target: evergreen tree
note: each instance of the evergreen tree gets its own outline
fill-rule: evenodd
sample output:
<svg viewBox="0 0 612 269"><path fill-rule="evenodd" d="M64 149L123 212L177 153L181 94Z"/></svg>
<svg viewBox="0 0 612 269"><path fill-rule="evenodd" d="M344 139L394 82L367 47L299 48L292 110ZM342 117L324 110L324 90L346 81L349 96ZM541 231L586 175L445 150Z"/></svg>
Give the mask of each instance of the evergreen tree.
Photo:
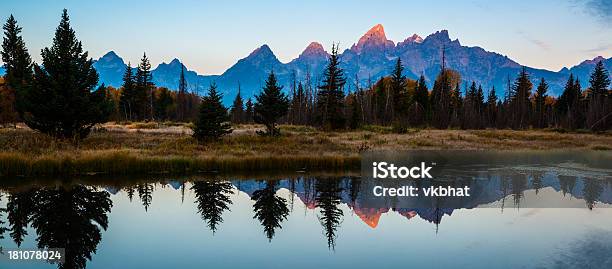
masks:
<svg viewBox="0 0 612 269"><path fill-rule="evenodd" d="M543 77L541 80L536 90L534 98L534 113L534 119L535 117L534 123L535 127L540 128L547 127L546 116L545 117L546 109L545 103L547 96L548 84Z"/></svg>
<svg viewBox="0 0 612 269"><path fill-rule="evenodd" d="M254 110L255 122L260 123L265 125L266 129L265 135L275 136L280 134L280 130L276 126L276 121L287 114L289 106L289 101L286 95L281 91L283 87L278 85L274 72L270 72L263 90L259 95L255 96L256 102L254 105Z"/></svg>
<svg viewBox="0 0 612 269"><path fill-rule="evenodd" d="M192 189L195 195L195 202L197 205L198 211L201 215L202 219L207 222L207 225L214 234L217 229L217 225L223 222L222 214L225 210L229 210L229 206L232 202L229 195L233 194L232 186L230 182L208 181L198 181L193 183Z"/></svg>
<svg viewBox="0 0 612 269"><path fill-rule="evenodd" d="M442 70L435 81L430 100L432 112L432 123L435 127L441 129L447 129L450 122L450 100L451 82L449 76L449 70L443 69Z"/></svg>
<svg viewBox="0 0 612 269"><path fill-rule="evenodd" d="M532 86L530 79L525 67L523 67L513 86L513 90L510 102L511 115L512 115L511 123L511 127L517 129L524 129L528 127L530 117L529 113L531 109L531 105L530 98L531 94Z"/></svg>
<svg viewBox="0 0 612 269"><path fill-rule="evenodd" d="M343 212L339 206L341 202L341 194L343 190L340 185L340 181L333 179L325 179L317 181L315 186L317 195L315 199L317 208L320 208L320 216L318 216L320 222L323 228L328 244L328 248L333 249L335 248L336 232L342 222Z"/></svg>
<svg viewBox="0 0 612 269"><path fill-rule="evenodd" d="M276 195L276 188L277 182L267 181L264 188L254 192L251 198L254 202L253 207L255 214L253 218L259 220L269 241L274 237L276 228L282 228L281 223L285 220L289 214L289 210L287 200Z"/></svg>
<svg viewBox="0 0 612 269"><path fill-rule="evenodd" d="M338 54L338 50L337 46L332 46L332 51L327 65L324 71L323 78L323 84L319 86L318 99L317 107L319 111L319 123L325 129L340 129L344 127L345 121L343 110L344 112L344 95L343 88L346 82L343 69L340 66L340 60Z"/></svg>
<svg viewBox="0 0 612 269"><path fill-rule="evenodd" d="M582 93L580 84L578 80L574 80L573 74L571 74L566 84L563 92L556 102L555 109L557 113L557 117L559 118L561 126L570 129L574 129L583 127L584 116L584 112L581 106L582 100Z"/></svg>
<svg viewBox="0 0 612 269"><path fill-rule="evenodd" d="M155 116L160 120L168 120L170 117L170 111L174 103L174 100L171 93L169 89L165 87L157 88L154 100L154 104Z"/></svg>
<svg viewBox="0 0 612 269"><path fill-rule="evenodd" d="M137 108L137 94L136 89L134 83L134 78L132 74L132 70L131 63L128 63L125 71L123 77L123 84L120 99L120 104L121 110L124 115L125 119L129 120L133 120L136 115L135 115Z"/></svg>
<svg viewBox="0 0 612 269"><path fill-rule="evenodd" d="M241 96L241 92L240 85L238 87L238 91L235 99L234 100L232 107L230 111L231 119L232 123L242 123L244 120L244 109L243 100Z"/></svg>
<svg viewBox="0 0 612 269"><path fill-rule="evenodd" d="M18 91L32 78L32 61L21 35L22 28L18 26L16 19L11 15L3 26L4 32L4 36L2 44L1 56L6 73L4 77L5 79L5 83L11 88Z"/></svg>
<svg viewBox="0 0 612 269"><path fill-rule="evenodd" d="M253 104L251 98L249 98L246 103L245 116L245 122L248 123L252 123L254 119L254 109Z"/></svg>
<svg viewBox="0 0 612 269"><path fill-rule="evenodd" d="M226 109L221 102L222 96L216 91L216 84L212 83L210 86L209 91L207 96L203 97L199 109L199 114L193 128L193 137L199 141L204 142L218 139L222 136L233 132L229 123L229 117Z"/></svg>
<svg viewBox="0 0 612 269"><path fill-rule="evenodd" d="M425 123L427 115L429 112L429 92L426 83L425 78L422 74L417 82L417 86L415 90L414 97L414 101L410 107L409 112L410 120L411 124L416 125L420 125Z"/></svg>
<svg viewBox="0 0 612 269"><path fill-rule="evenodd" d="M497 97L495 87L492 87L491 92L490 90L487 99L486 109L487 125L490 127L495 127L497 123L496 118L497 120Z"/></svg>
<svg viewBox="0 0 612 269"><path fill-rule="evenodd" d="M177 120L180 121L185 121L185 119L188 113L188 104L186 92L187 90L187 82L185 78L184 71L184 67L181 63L181 71L179 79L179 83L177 97L176 108L176 112Z"/></svg>
<svg viewBox="0 0 612 269"><path fill-rule="evenodd" d="M393 116L394 120L397 120L405 115L404 110L407 103L407 95L405 91L406 83L406 78L403 74L404 67L402 66L401 59L398 57L393 71L391 75L391 90L393 102Z"/></svg>
<svg viewBox="0 0 612 269"><path fill-rule="evenodd" d="M105 121L112 110L107 99L105 88L94 89L98 82L98 74L92 65L93 61L89 59L87 52L83 52L82 45L76 38L75 32L70 26L67 10L64 9L60 24L57 28L52 47L43 49L41 55L44 68L35 64L34 73L34 78L31 85L25 94L23 107L24 111L24 121L31 128L59 138L71 138L76 141L86 137L94 125Z"/></svg>
<svg viewBox="0 0 612 269"><path fill-rule="evenodd" d="M596 66L589 80L591 92L589 98L589 107L587 121L588 128L596 130L604 130L609 129L612 125L612 119L610 116L612 112L610 101L608 97L608 88L610 84L609 74L603 65L603 61L599 61Z"/></svg>
<svg viewBox="0 0 612 269"><path fill-rule="evenodd" d="M457 82L455 88L451 91L450 96L451 121L450 123L451 127L456 127L461 126L461 112L463 100L462 100L460 87L459 82Z"/></svg>
<svg viewBox="0 0 612 269"><path fill-rule="evenodd" d="M153 120L153 91L154 85L152 81L151 66L150 62L145 52L137 69L135 81L137 90L137 101L140 108L140 119L147 119Z"/></svg>

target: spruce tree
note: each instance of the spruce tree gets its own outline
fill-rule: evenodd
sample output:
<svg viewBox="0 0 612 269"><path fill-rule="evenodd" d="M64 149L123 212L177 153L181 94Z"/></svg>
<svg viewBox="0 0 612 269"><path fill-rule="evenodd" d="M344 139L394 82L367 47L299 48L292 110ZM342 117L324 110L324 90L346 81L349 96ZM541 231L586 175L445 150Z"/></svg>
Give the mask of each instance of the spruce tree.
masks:
<svg viewBox="0 0 612 269"><path fill-rule="evenodd" d="M70 138L76 141L86 137L95 124L105 122L112 109L107 100L105 89L101 87L95 90L98 80L98 74L92 65L93 61L88 57L88 53L83 51L81 43L77 39L74 31L70 26L67 10L64 9L60 23L56 30L52 46L42 50L42 66L34 65L34 78L24 97L24 121L31 128L58 138Z"/></svg>
<svg viewBox="0 0 612 269"><path fill-rule="evenodd" d="M9 18L3 27L4 31L4 36L2 44L1 57L6 70L5 79L5 83L11 88L18 91L32 78L32 61L21 35L22 28L18 26L17 22L11 14Z"/></svg>
<svg viewBox="0 0 612 269"><path fill-rule="evenodd" d="M511 123L511 127L515 129L524 129L528 127L529 123L529 113L531 109L531 103L529 99L531 95L532 85L528 74L525 67L523 67L513 86L512 97L511 95L510 106L512 117Z"/></svg>
<svg viewBox="0 0 612 269"><path fill-rule="evenodd" d="M346 82L343 69L340 66L340 60L338 54L338 47L333 45L331 54L323 75L323 84L319 86L318 99L317 107L319 111L319 123L325 129L339 129L343 128L345 123L344 110L344 95L343 88Z"/></svg>
<svg viewBox="0 0 612 269"><path fill-rule="evenodd" d="M243 123L244 119L244 109L243 100L241 96L241 92L240 85L238 87L238 91L233 103L232 107L230 111L231 119L232 123Z"/></svg>
<svg viewBox="0 0 612 269"><path fill-rule="evenodd" d="M253 104L251 98L249 98L246 103L245 116L245 122L248 123L252 123L254 119L254 109Z"/></svg>
<svg viewBox="0 0 612 269"><path fill-rule="evenodd" d="M276 126L276 121L287 114L289 106L289 101L287 96L281 91L283 86L279 86L274 72L270 72L262 92L259 95L255 96L256 100L254 107L254 118L256 123L264 124L266 128L266 132L261 134L273 136L280 135L280 130Z"/></svg>
<svg viewBox="0 0 612 269"><path fill-rule="evenodd" d="M547 97L548 85L544 78L542 78L536 90L534 98L534 118L535 116L534 123L535 127L539 128L543 128L547 126L546 118L545 114L546 110L545 103Z"/></svg>
<svg viewBox="0 0 612 269"><path fill-rule="evenodd" d="M153 91L154 85L152 81L151 66L150 62L145 53L144 53L140 63L137 70L135 80L137 91L137 101L139 109L139 113L140 119L148 119L153 120Z"/></svg>
<svg viewBox="0 0 612 269"><path fill-rule="evenodd" d="M187 95L186 94L187 86L187 82L185 78L184 71L184 67L181 63L181 73L180 73L178 89L176 107L176 116L178 121L184 121L188 113Z"/></svg>
<svg viewBox="0 0 612 269"><path fill-rule="evenodd" d="M447 129L450 122L450 97L451 83L449 75L449 70L443 69L442 70L435 81L430 100L432 112L432 123L435 127L441 129Z"/></svg>
<svg viewBox="0 0 612 269"><path fill-rule="evenodd" d="M210 85L208 95L203 97L200 104L198 117L194 124L193 131L193 137L197 139L200 142L207 142L219 139L221 137L232 132L227 111L221 102L222 95L217 92L215 83Z"/></svg>
<svg viewBox="0 0 612 269"><path fill-rule="evenodd" d="M612 111L610 101L608 97L608 88L610 84L609 74L603 65L603 61L599 61L596 66L589 80L591 93L589 97L589 108L587 118L587 122L588 128L596 130L605 130L610 128L612 124L612 117L611 119Z"/></svg>
<svg viewBox="0 0 612 269"><path fill-rule="evenodd" d="M491 92L490 90L487 99L486 109L487 123L488 127L495 127L497 123L496 118L497 120L497 97L495 87L492 87Z"/></svg>
<svg viewBox="0 0 612 269"><path fill-rule="evenodd" d="M420 125L426 122L427 116L429 112L429 92L426 83L424 75L421 75L417 83L417 86L415 90L414 97L414 101L411 106L409 114L411 121L410 119L411 124L416 125Z"/></svg>
<svg viewBox="0 0 612 269"><path fill-rule="evenodd" d="M407 96L405 91L406 83L406 78L403 74L404 67L402 66L401 59L398 57L393 71L391 75L391 88L393 103L393 117L395 121L404 116L404 110L407 103Z"/></svg>
<svg viewBox="0 0 612 269"><path fill-rule="evenodd" d="M137 109L137 90L134 83L134 78L132 72L132 68L130 63L128 63L123 78L123 84L121 92L120 101L121 112L122 112L126 120L133 120Z"/></svg>

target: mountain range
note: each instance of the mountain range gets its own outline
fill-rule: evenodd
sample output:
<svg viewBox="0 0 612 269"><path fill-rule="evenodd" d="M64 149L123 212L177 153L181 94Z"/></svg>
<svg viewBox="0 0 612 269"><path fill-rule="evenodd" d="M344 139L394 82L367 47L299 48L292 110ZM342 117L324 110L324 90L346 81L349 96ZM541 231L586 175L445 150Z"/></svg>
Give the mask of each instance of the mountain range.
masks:
<svg viewBox="0 0 612 269"><path fill-rule="evenodd" d="M358 41L339 55L347 78L346 91L354 90L356 86L365 87L369 81L373 82L390 73L398 56L405 66L405 74L408 78L416 79L423 73L430 88L441 67L442 47L445 51L446 66L459 72L464 83L474 81L482 85L487 93L493 86L500 97L506 93L508 77L512 81L523 66L506 56L477 47L463 46L458 39L451 40L447 30L438 31L424 38L414 34L402 41L397 43L387 38L383 26L378 24L365 33ZM273 69L283 87L288 93L293 76L299 81L304 81L308 73L315 87L319 82L329 54L320 43L311 42L298 57L286 63L279 61L269 46L264 44L236 63L220 75L202 75L185 67L187 80L190 90L203 94L213 80L224 95L224 104L229 105L235 96L239 84L244 98L248 98L259 92L269 72ZM573 73L582 83L583 88L587 86L590 73L597 61L603 61L608 70L612 70L612 58L606 59L600 56L590 60L586 60L575 66L555 71L526 67L535 86L542 77L548 81L550 94L557 96L561 93L569 75ZM122 58L114 52L110 51L95 61L94 65L100 76L100 83L120 88L126 64ZM178 86L179 75L183 63L178 59L174 59L168 63L162 63L152 70L153 80L156 85L175 90Z"/></svg>

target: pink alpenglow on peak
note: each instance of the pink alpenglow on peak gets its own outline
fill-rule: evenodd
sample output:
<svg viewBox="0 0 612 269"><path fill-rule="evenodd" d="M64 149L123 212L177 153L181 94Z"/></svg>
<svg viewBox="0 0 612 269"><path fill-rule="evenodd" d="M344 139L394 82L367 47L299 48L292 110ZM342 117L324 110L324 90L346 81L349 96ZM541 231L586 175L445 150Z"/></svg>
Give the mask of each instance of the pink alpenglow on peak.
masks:
<svg viewBox="0 0 612 269"><path fill-rule="evenodd" d="M365 50L376 49L390 49L396 46L393 41L387 39L384 31L384 27L380 24L377 24L368 31L360 38L358 42L351 47L351 50L359 54Z"/></svg>
<svg viewBox="0 0 612 269"><path fill-rule="evenodd" d="M323 56L327 57L329 54L326 52L321 44L317 42L311 42L306 48L300 55L299 57L319 56Z"/></svg>

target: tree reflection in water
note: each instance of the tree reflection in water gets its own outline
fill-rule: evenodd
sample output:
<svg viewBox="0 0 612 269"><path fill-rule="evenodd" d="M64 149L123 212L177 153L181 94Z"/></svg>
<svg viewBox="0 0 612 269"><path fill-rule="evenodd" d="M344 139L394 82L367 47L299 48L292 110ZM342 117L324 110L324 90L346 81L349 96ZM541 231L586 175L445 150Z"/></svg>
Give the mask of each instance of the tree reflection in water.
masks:
<svg viewBox="0 0 612 269"><path fill-rule="evenodd" d="M195 195L195 201L198 211L203 219L214 234L217 228L217 225L223 222L222 214L225 210L229 210L229 206L232 202L229 195L234 193L232 184L230 182L208 181L198 181L193 183L191 190L193 190Z"/></svg>
<svg viewBox="0 0 612 269"><path fill-rule="evenodd" d="M323 231L327 239L328 248L335 249L336 232L340 225L343 215L343 211L338 207L341 202L341 193L343 190L340 186L341 181L338 179L321 179L316 181L316 204L317 208L320 208L320 214L318 217L324 231Z"/></svg>
<svg viewBox="0 0 612 269"><path fill-rule="evenodd" d="M153 184L145 183L141 184L138 184L136 188L138 193L138 195L145 209L145 211L147 211L152 202L152 194L154 190L154 188Z"/></svg>
<svg viewBox="0 0 612 269"><path fill-rule="evenodd" d="M258 219L264 228L264 231L269 241L274 237L276 228L282 228L281 223L286 220L290 212L288 205L287 200L276 195L276 186L279 181L265 181L265 187L254 192L251 199L255 201L253 208L255 214L253 218Z"/></svg>
<svg viewBox="0 0 612 269"><path fill-rule="evenodd" d="M112 206L109 193L100 191L93 187L87 187L81 185L53 188L43 188L33 189L20 193L12 194L7 205L8 217L12 229L11 236L19 247L26 233L26 227L29 222L37 234L37 247L42 249L51 248L65 248L64 263L58 265L58 268L85 268L87 260L91 260L92 256L101 240L101 228L106 230L108 226L108 219L107 215L110 211Z"/></svg>

